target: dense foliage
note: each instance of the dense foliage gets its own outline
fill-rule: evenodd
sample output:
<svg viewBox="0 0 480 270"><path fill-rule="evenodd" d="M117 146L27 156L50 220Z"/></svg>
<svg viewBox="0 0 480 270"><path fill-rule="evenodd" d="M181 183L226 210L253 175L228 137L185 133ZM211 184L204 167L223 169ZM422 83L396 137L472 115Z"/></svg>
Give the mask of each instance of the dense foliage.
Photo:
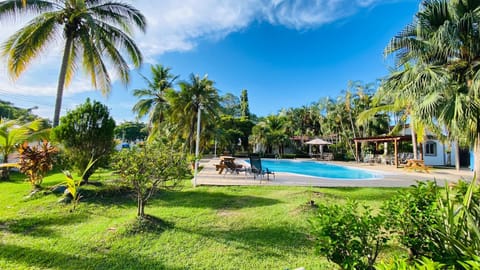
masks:
<svg viewBox="0 0 480 270"><path fill-rule="evenodd" d="M480 239L479 227L480 221L480 207L478 203L480 196L480 188L473 179L469 184L460 181L452 190L446 185L444 193L434 182L420 183L407 191L403 191L384 203L379 213L374 216L369 208L359 209L355 202L350 202L345 205L320 205L318 209L318 215L310 220L312 225L312 234L315 238L319 253L326 256L330 260L345 269L372 269L378 253L387 241L399 242L409 250L409 262L400 258L388 260L379 264L377 269L433 269L474 269L479 265Z"/></svg>
<svg viewBox="0 0 480 270"><path fill-rule="evenodd" d="M402 192L395 196L386 203L383 208L387 217L387 221L388 227L392 232L397 233L401 244L408 249L412 258L419 258L423 256L431 256L436 247L432 241L432 237L435 233L435 230L442 221L438 208L438 202L440 198L440 194L439 189L435 182L426 182L428 183L419 182L417 186L407 192Z"/></svg>
<svg viewBox="0 0 480 270"><path fill-rule="evenodd" d="M62 117L60 125L54 128L52 131L53 138L61 142L70 161L79 174L85 171L90 161L94 159L95 163L83 176L83 181L88 183L88 179L98 167L107 165L111 154L113 153L115 144L114 139L114 134L115 122L111 116L107 107L99 102L87 99L85 103L79 106Z"/></svg>
<svg viewBox="0 0 480 270"><path fill-rule="evenodd" d="M358 203L354 201L350 201L345 205L319 205L318 214L315 218L311 219L312 229L312 234L315 236L319 254L324 255L330 260L345 269L374 269L373 266L381 250L388 239L384 227L384 218L380 215L373 214L371 208L363 205L363 209L359 209Z"/></svg>
<svg viewBox="0 0 480 270"><path fill-rule="evenodd" d="M131 122L127 121L116 126L114 130L115 137L123 141L130 142L143 141L147 138L148 134L147 126L144 123L140 122Z"/></svg>

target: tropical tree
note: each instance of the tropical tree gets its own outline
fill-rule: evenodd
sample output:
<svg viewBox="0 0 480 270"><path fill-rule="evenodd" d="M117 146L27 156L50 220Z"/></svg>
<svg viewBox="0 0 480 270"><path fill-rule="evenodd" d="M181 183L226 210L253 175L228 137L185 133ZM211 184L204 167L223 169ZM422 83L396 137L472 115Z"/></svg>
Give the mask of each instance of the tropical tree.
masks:
<svg viewBox="0 0 480 270"><path fill-rule="evenodd" d="M148 114L148 125L151 138L160 131L160 126L165 119L165 114L168 108L168 104L165 97L165 93L173 89L174 81L179 77L170 73L171 68L160 65L151 65L152 80L149 79L142 75L142 76L147 84L147 88L135 89L133 93L134 97L142 98L133 106L133 111L136 112L139 118L143 117Z"/></svg>
<svg viewBox="0 0 480 270"><path fill-rule="evenodd" d="M220 102L222 114L227 115L229 115L235 117L240 117L241 115L241 107L240 98L231 93L226 93L226 94L220 97Z"/></svg>
<svg viewBox="0 0 480 270"><path fill-rule="evenodd" d="M137 218L142 219L146 219L145 208L149 199L160 189L172 189L179 186L188 174L189 170L183 155L172 145L165 145L157 142L147 143L143 148L134 148L120 151L115 157L115 161L113 165L122 179L133 188L137 202Z"/></svg>
<svg viewBox="0 0 480 270"><path fill-rule="evenodd" d="M129 142L142 141L146 139L148 135L146 124L142 122L132 122L128 121L123 123L116 126L114 130L115 137L118 139Z"/></svg>
<svg viewBox="0 0 480 270"><path fill-rule="evenodd" d="M129 83L129 65L122 55L122 51L126 52L130 61L137 68L142 62L142 54L130 36L134 27L144 31L146 27L145 17L136 9L132 6L121 2L105 0L37 0L9 0L0 2L0 20L7 18L15 18L21 15L35 15L36 17L15 33L3 44L2 53L7 59L7 70L15 80L24 72L33 59L43 52L45 48L60 36L65 40L62 60L58 82L53 125L58 126L64 87L70 83L77 68L76 62L81 61L84 70L90 77L93 86L100 89L104 93L108 93L111 88L111 80L109 70L113 70L123 83ZM104 58L113 64L107 68Z"/></svg>
<svg viewBox="0 0 480 270"><path fill-rule="evenodd" d="M179 83L180 88L179 92L173 91L169 91L167 95L167 99L170 105L169 118L170 125L174 129L178 139L186 140L185 149L188 147L189 154L193 152L195 130L197 119L198 110L201 109L201 121L202 127L210 126L218 117L218 113L220 110L220 98L212 80L208 79L206 75L201 79L200 76L191 74L190 81L183 81Z"/></svg>
<svg viewBox="0 0 480 270"><path fill-rule="evenodd" d="M467 140L474 150L475 160L475 170L478 176L480 172L480 124L478 120L480 116L479 104L480 84L480 67L477 62L480 57L480 47L478 41L480 37L479 24L480 26L479 1L454 0L450 1L444 0L437 1L422 1L420 9L417 13L414 21L391 40L385 51L386 55L395 54L399 67L409 62L419 65L431 71L430 79L420 79L416 81L421 84L423 89L428 89L428 93L436 92L437 99L432 94L425 104L435 109L429 112L438 112L432 116L448 121L447 127L461 129L450 133L454 135L465 134ZM468 102L464 104L457 102L455 112L449 117L442 117L440 112L445 112L446 107L437 102L447 97L451 100L463 100ZM464 97L456 99L457 94ZM449 76L442 76L445 72Z"/></svg>
<svg viewBox="0 0 480 270"><path fill-rule="evenodd" d="M248 99L248 93L246 89L243 89L241 93L240 101L241 111L241 116L244 117L248 119L250 116L249 104Z"/></svg>

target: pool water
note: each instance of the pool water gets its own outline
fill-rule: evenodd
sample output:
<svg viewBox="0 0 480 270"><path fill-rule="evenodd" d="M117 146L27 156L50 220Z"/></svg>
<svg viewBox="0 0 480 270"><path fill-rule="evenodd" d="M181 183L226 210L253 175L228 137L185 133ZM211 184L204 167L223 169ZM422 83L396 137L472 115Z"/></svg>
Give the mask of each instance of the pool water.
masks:
<svg viewBox="0 0 480 270"><path fill-rule="evenodd" d="M369 179L382 178L380 175L375 173L364 170L352 168L320 162L312 161L284 160L262 159L262 167L275 172L281 172L298 174L308 176L348 180L357 179Z"/></svg>

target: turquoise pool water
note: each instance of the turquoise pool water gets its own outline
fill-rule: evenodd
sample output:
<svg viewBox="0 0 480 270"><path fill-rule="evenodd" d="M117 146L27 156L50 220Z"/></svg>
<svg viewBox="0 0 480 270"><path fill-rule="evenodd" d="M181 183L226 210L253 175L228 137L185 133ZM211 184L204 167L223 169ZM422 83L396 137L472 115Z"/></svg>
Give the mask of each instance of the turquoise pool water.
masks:
<svg viewBox="0 0 480 270"><path fill-rule="evenodd" d="M378 174L369 171L336 165L313 161L284 160L262 159L262 166L276 172L284 172L316 177L337 179L342 180L351 180L355 179L359 180L366 179L375 179L382 178L382 176Z"/></svg>

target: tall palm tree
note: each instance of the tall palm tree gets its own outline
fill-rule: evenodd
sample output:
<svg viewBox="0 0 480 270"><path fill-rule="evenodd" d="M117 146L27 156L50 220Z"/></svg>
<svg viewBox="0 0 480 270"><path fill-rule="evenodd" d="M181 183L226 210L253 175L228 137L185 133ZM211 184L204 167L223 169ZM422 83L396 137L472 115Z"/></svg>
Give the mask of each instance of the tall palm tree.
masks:
<svg viewBox="0 0 480 270"><path fill-rule="evenodd" d="M480 1L450 0L427 1L421 2L421 7L413 22L405 27L403 31L393 38L385 50L386 54L396 54L399 66L409 62L445 70L449 75L449 80L445 80L445 76L437 76L432 80L418 80L427 89L438 94L443 95L442 91L451 91L443 94L452 100L460 100L451 95L466 95L470 101L468 106L460 103L456 103L458 107L455 111L459 112L471 105L470 114L454 114L455 121L463 124L449 126L461 129L453 132L453 134L466 134L470 145L474 147L475 163L475 170L478 176L480 172L480 123L479 119L480 115L479 105L480 85L480 66L477 62L480 58L480 32L477 28L480 24L480 15L478 11L480 5ZM452 91L448 87L456 87L457 91ZM438 85L450 85L447 87L438 87ZM437 87L433 87L436 83Z"/></svg>
<svg viewBox="0 0 480 270"><path fill-rule="evenodd" d="M169 120L170 124L175 123L178 136L187 140L186 148L188 146L189 152L192 153L194 144L195 127L197 122L197 113L200 106L202 107L201 112L201 123L203 127L207 126L216 120L220 111L220 98L212 80L210 80L206 74L202 79L199 75L190 74L190 81L183 81L179 83L180 92L170 91L167 94L167 99L170 105Z"/></svg>
<svg viewBox="0 0 480 270"><path fill-rule="evenodd" d="M121 2L105 0L9 0L0 2L0 20L7 18L14 18L20 15L32 14L37 15L28 24L16 32L3 44L2 53L7 59L7 67L11 76L16 79L22 74L30 63L34 59L51 43L61 36L65 41L61 66L58 81L53 126L58 126L64 87L70 83L77 68L77 62L81 61L83 69L90 77L93 86L100 89L106 95L111 89L111 81L109 71L104 59L112 63L113 70L123 83L127 84L129 80L129 65L120 52L124 50L135 67L141 66L142 54L130 36L134 26L144 32L146 25L145 17L136 9L132 6Z"/></svg>
<svg viewBox="0 0 480 270"><path fill-rule="evenodd" d="M148 123L149 133L149 138L153 138L153 135L157 134L160 128L161 123L164 121L166 111L168 108L168 104L165 96L167 91L173 90L173 85L178 76L171 74L171 68L160 65L151 66L152 80L149 79L142 75L142 76L147 84L147 88L135 89L132 94L136 97L141 98L134 106L132 110L137 113L138 117L143 117L148 114L149 116Z"/></svg>

